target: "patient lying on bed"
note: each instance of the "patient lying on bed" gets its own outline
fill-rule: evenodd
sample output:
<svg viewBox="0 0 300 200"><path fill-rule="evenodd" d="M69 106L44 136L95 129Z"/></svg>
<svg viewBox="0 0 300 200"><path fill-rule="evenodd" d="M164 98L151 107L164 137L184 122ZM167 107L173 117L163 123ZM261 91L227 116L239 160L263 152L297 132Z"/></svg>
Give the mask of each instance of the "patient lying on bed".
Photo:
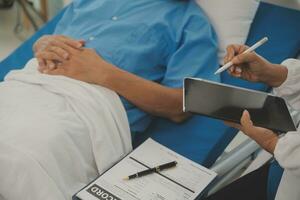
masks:
<svg viewBox="0 0 300 200"><path fill-rule="evenodd" d="M70 199L71 195L131 150L131 132L143 132L149 125L153 116L164 117L176 122L181 122L187 117L182 111L182 82L184 77L191 76L210 78L215 70L214 66L208 67L207 63L214 59L217 67L217 46L214 32L206 18L193 1L129 0L75 0L66 11L52 36L43 36L34 46L36 58L29 61L23 70L11 72L0 85L0 198L12 200L17 199Z"/></svg>

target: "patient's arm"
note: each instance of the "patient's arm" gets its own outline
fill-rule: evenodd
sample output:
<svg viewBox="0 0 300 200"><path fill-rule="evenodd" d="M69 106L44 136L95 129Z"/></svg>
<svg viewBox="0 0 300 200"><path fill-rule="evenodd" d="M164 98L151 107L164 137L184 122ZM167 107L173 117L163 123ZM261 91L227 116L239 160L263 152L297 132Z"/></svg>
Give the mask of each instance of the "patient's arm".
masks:
<svg viewBox="0 0 300 200"><path fill-rule="evenodd" d="M141 109L156 116L164 117L176 122L181 122L187 118L188 114L184 113L182 108L183 100L183 92L181 88L175 89L166 87L151 81L146 80L116 67L102 59L94 50L90 49L77 50L73 49L69 60L66 60L59 64L57 68L53 70L47 70L43 72L52 75L62 75L86 82L103 86L108 88L116 92L134 104Z"/></svg>
<svg viewBox="0 0 300 200"><path fill-rule="evenodd" d="M140 108L151 114L158 116L165 117L175 122L182 122L189 116L185 113L183 113L183 90L180 88L176 89L163 86L154 82L150 81L144 79L122 70L117 68L113 69L112 67L112 71L104 81L100 81L100 83L109 88L115 91L121 95Z"/></svg>

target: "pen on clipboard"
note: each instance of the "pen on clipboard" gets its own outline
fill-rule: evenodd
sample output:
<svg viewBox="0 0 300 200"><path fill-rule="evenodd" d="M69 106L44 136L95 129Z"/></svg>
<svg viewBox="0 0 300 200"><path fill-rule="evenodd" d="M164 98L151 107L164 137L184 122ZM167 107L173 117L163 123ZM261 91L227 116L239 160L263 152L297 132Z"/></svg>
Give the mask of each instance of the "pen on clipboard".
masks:
<svg viewBox="0 0 300 200"><path fill-rule="evenodd" d="M268 41L268 39L269 38L265 37L259 41L252 46L248 49L241 54L244 54L249 53L254 51L259 47ZM231 61L229 62L222 67L218 69L215 73L215 75L221 73L226 70L230 68L233 64Z"/></svg>
<svg viewBox="0 0 300 200"><path fill-rule="evenodd" d="M124 178L123 180L130 180L136 178L142 177L153 173L162 171L168 169L175 167L176 167L177 163L176 161L172 161L174 162L170 162L156 167L145 170L129 176Z"/></svg>

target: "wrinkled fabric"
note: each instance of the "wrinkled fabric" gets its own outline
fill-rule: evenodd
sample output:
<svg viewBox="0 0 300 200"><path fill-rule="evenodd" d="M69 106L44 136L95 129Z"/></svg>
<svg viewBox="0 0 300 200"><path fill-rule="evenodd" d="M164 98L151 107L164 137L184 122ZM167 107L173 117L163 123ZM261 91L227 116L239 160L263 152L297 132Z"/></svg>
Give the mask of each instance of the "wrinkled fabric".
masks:
<svg viewBox="0 0 300 200"><path fill-rule="evenodd" d="M43 75L37 72L37 62L34 58L26 66L24 70L11 72L0 85L0 197L9 200L37 200L46 199L64 200L71 199L71 196L99 174L103 172L129 152L131 151L131 139L127 117L122 104L116 93L102 87L92 85L65 77Z"/></svg>

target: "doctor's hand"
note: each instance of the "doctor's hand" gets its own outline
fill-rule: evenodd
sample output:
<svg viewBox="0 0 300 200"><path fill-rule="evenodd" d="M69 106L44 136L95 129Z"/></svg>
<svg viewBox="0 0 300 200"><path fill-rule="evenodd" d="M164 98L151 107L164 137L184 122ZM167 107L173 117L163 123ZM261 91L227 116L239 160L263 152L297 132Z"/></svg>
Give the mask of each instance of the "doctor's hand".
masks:
<svg viewBox="0 0 300 200"><path fill-rule="evenodd" d="M231 45L227 47L227 54L224 59L224 63L231 61L233 62L233 65L228 71L230 75L250 81L255 82L261 82L266 84L272 87L278 87L286 80L288 71L286 67L281 65L272 64L262 57L253 52L245 54L242 54L248 47L244 45Z"/></svg>
<svg viewBox="0 0 300 200"><path fill-rule="evenodd" d="M53 75L59 75L68 77L74 79L93 84L101 85L105 87L105 85L108 75L115 72L118 68L105 61L102 57L97 54L95 50L86 48L82 48L81 50L73 49L70 53L70 58L58 64L56 68L52 69L48 69L43 71L44 74Z"/></svg>
<svg viewBox="0 0 300 200"><path fill-rule="evenodd" d="M253 139L254 140L264 149L269 152L273 154L278 141L278 137L273 131L263 128L254 126L250 116L249 112L245 110L243 113L240 123L242 124L237 124L229 122L225 122L226 125L233 127L240 130L241 131L246 135Z"/></svg>
<svg viewBox="0 0 300 200"><path fill-rule="evenodd" d="M33 49L36 58L37 58L39 65L39 71L41 72L47 69L53 69L55 68L57 63L63 62L64 60L68 60L70 56L70 52L74 49L79 49L83 47L84 45L84 41L82 40L75 40L71 38L61 35L47 35L42 37L34 44Z"/></svg>

